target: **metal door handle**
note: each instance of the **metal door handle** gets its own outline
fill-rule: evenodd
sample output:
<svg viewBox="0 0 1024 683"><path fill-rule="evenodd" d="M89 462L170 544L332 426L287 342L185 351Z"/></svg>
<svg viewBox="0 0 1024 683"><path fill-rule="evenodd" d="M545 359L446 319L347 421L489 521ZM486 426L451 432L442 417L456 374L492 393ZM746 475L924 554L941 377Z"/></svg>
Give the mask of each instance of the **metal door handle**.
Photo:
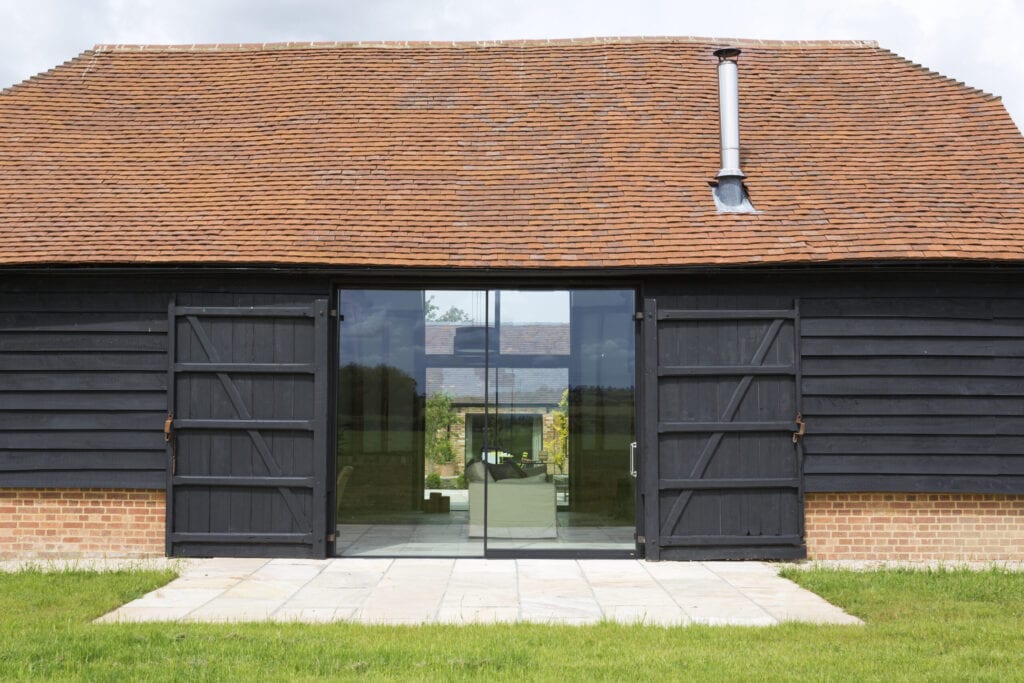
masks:
<svg viewBox="0 0 1024 683"><path fill-rule="evenodd" d="M630 460L629 465L630 475L635 478L637 477L636 461L635 456L636 456L637 442L630 442L629 451L629 458Z"/></svg>

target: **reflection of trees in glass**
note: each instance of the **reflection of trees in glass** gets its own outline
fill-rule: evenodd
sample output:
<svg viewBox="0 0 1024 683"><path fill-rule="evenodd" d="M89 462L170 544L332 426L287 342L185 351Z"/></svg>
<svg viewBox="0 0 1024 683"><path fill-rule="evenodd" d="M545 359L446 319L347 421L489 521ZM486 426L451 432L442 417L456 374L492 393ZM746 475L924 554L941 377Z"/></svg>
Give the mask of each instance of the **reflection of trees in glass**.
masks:
<svg viewBox="0 0 1024 683"><path fill-rule="evenodd" d="M557 407L552 413L552 427L555 435L543 445L548 452L559 472L564 473L568 448L569 425L568 412L568 398L569 392L567 388L563 392Z"/></svg>
<svg viewBox="0 0 1024 683"><path fill-rule="evenodd" d="M440 312L440 308L433 302L434 296L426 298L425 307L425 320L429 322L438 322L465 323L472 322L471 316L461 309L452 305L446 312Z"/></svg>
<svg viewBox="0 0 1024 683"><path fill-rule="evenodd" d="M418 510L422 500L423 474L423 425L424 399L419 389L421 382L402 368L387 364L369 365L351 363L338 368L337 423L338 469L351 465L354 469L345 489L342 504L344 512L378 510Z"/></svg>
<svg viewBox="0 0 1024 683"><path fill-rule="evenodd" d="M425 430L426 434L425 455L427 459L437 464L454 462L455 452L450 436L451 427L456 423L457 417L452 408L452 401L450 396L443 392L438 392L431 395L426 399L425 416Z"/></svg>

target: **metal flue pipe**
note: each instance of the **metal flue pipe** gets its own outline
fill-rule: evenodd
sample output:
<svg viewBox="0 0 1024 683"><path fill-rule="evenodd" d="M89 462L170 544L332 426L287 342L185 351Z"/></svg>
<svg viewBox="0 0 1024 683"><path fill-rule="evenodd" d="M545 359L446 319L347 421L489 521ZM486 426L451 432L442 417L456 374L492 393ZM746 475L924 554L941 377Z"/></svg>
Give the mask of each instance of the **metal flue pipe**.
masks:
<svg viewBox="0 0 1024 683"><path fill-rule="evenodd" d="M714 55L719 58L718 71L721 138L721 169L717 175L718 178L729 177L743 178L744 175L740 169L739 149L740 145L739 132L738 58L741 52L739 48L725 48L714 51Z"/></svg>
<svg viewBox="0 0 1024 683"><path fill-rule="evenodd" d="M743 182L745 175L740 168L739 105L738 86L738 57L741 51L737 48L722 48L713 52L719 59L718 69L721 141L721 168L716 177L718 182L713 189L714 200L719 211L731 213L757 213L749 200Z"/></svg>

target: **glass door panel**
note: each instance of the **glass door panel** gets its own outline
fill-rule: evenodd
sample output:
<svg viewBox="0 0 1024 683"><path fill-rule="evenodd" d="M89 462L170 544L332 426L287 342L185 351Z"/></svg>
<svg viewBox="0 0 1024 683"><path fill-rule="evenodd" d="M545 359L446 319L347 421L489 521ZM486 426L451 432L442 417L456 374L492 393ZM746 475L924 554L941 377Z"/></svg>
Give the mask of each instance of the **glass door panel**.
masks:
<svg viewBox="0 0 1024 683"><path fill-rule="evenodd" d="M504 291L493 292L497 349L488 357L494 379L487 396L493 415L491 476L488 480L487 551L584 553L629 552L635 550L636 483L630 472L629 444L634 440L634 300L632 291L583 290L539 291Z"/></svg>
<svg viewBox="0 0 1024 683"><path fill-rule="evenodd" d="M448 292L417 290L343 290L339 292L339 366L337 390L337 505L336 554L347 556L483 556L482 494L478 503L481 529L472 535L470 501L465 476L466 416L482 409L484 398L485 349L475 342L486 325L486 292Z"/></svg>
<svg viewBox="0 0 1024 683"><path fill-rule="evenodd" d="M469 556L565 552L623 553L635 551L636 482L630 475L630 445L634 437L634 292L627 290L555 290L551 291L483 290L340 290L339 295L339 359L337 401L337 554L349 556Z"/></svg>

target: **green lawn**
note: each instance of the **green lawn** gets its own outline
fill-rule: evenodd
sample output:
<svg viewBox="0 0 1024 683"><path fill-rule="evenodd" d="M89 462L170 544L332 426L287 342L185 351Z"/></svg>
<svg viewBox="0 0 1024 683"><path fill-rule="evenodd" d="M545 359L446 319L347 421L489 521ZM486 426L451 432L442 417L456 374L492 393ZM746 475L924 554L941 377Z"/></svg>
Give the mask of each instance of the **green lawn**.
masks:
<svg viewBox="0 0 1024 683"><path fill-rule="evenodd" d="M90 573L86 572L0 574L0 680L38 678L181 680L392 679L620 680L719 679L969 679L1024 680L1024 574L993 570L978 573L948 570L927 572L893 571L862 573L823 570L787 571L788 576L866 620L869 626L695 627L672 629L605 624L582 628L527 624L484 626L371 627L355 625L199 624L91 625L90 619L171 579L169 572Z"/></svg>

